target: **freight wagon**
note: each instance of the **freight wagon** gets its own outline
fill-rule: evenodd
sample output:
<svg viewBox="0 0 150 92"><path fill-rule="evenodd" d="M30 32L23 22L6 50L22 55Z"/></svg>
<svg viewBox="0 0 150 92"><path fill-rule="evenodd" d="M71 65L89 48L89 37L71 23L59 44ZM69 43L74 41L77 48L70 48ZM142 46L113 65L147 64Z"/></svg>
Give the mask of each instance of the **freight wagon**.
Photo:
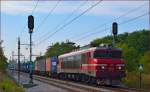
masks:
<svg viewBox="0 0 150 92"><path fill-rule="evenodd" d="M30 72L30 66L34 72L35 66L33 61L32 64L29 60L28 62L25 62L21 63L20 68L21 71L28 73Z"/></svg>
<svg viewBox="0 0 150 92"><path fill-rule="evenodd" d="M57 63L58 61L57 56L50 57L46 58L42 56L41 57L37 57L35 61L35 73L41 75L50 76L54 76L52 77L56 76L57 72Z"/></svg>
<svg viewBox="0 0 150 92"><path fill-rule="evenodd" d="M34 72L37 74L43 75L43 77L46 73L46 58L43 56L39 57L37 57L35 61L35 68Z"/></svg>
<svg viewBox="0 0 150 92"><path fill-rule="evenodd" d="M51 58L49 57L47 58L46 59L46 75L49 76L50 76L51 66Z"/></svg>
<svg viewBox="0 0 150 92"><path fill-rule="evenodd" d="M57 69L58 57L57 56L53 56L52 58L51 56L51 69L50 73L51 75L49 76L53 77L56 77L57 75Z"/></svg>

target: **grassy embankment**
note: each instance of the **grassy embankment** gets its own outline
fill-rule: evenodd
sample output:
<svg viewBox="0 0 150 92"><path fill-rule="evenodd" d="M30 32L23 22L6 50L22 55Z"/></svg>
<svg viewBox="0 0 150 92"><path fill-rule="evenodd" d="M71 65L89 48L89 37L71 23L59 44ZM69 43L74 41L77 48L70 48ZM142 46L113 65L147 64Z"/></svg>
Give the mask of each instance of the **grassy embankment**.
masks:
<svg viewBox="0 0 150 92"><path fill-rule="evenodd" d="M139 73L131 72L129 73L127 73L126 77L123 81L123 83L129 87L134 88L140 89L143 91L141 92L145 91L143 92L150 92L150 74L142 74L141 89L140 87L140 74Z"/></svg>
<svg viewBox="0 0 150 92"><path fill-rule="evenodd" d="M0 92L24 92L24 90L21 86L17 85L17 84L11 77L6 74L6 72L2 72L0 69Z"/></svg>
<svg viewBox="0 0 150 92"><path fill-rule="evenodd" d="M3 51L3 50L0 46L0 92L24 92L24 89L18 85L17 84L6 72L7 64L8 66L7 59L4 54Z"/></svg>

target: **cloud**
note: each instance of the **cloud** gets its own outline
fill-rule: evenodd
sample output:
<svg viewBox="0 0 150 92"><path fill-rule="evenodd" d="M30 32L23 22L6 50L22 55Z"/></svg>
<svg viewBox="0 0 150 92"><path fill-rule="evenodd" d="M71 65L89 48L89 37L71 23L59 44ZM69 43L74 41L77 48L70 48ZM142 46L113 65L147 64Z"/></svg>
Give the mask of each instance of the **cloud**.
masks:
<svg viewBox="0 0 150 92"><path fill-rule="evenodd" d="M131 3L130 3L126 1L104 1L97 6L87 13L85 14L88 15L92 15L96 16L103 15L121 15L123 12L138 6L144 3L149 2L147 1L131 1ZM1 8L2 6L1 12L6 14L13 15L19 15L30 14L34 8L37 2L38 1L2 1L1 0L2 4ZM70 13L81 4L85 2L85 1L68 1L70 2L64 1L60 1L57 8L54 10L53 14L65 14ZM34 13L36 14L37 13L48 14L52 8L56 5L57 1L39 1L37 8L36 8ZM75 13L80 13L82 12L93 4L97 2L95 1L89 1L83 6ZM147 6L148 8L148 3ZM122 11L123 10L125 11Z"/></svg>
<svg viewBox="0 0 150 92"><path fill-rule="evenodd" d="M3 13L15 15L22 14L31 13L35 6L37 2L38 1L0 1L2 2L1 11ZM35 13L47 13L55 6L57 2L55 1L39 1L38 4L37 8L35 9ZM65 2L59 2L58 9L57 8L55 12L54 10L54 13L63 12L63 13L70 12L72 8L74 8L80 3L73 5L75 4L69 5L67 1L67 3Z"/></svg>

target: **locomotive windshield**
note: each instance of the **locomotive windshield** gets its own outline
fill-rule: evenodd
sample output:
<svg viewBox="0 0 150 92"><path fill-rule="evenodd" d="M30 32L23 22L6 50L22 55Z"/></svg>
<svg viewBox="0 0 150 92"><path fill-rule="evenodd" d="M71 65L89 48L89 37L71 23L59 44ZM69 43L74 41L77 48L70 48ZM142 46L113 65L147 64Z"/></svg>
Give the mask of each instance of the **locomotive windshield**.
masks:
<svg viewBox="0 0 150 92"><path fill-rule="evenodd" d="M120 51L115 51L105 50L107 51L103 50L105 51L95 51L93 55L93 58L121 58L122 56L122 52Z"/></svg>

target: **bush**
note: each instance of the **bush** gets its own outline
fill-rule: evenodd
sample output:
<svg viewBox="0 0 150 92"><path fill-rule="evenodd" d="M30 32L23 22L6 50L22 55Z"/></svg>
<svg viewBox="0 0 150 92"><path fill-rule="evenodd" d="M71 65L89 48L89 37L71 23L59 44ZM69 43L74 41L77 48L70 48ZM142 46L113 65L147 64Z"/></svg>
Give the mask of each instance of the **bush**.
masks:
<svg viewBox="0 0 150 92"><path fill-rule="evenodd" d="M7 58L4 56L2 48L0 46L0 70L3 71L6 69L7 65Z"/></svg>
<svg viewBox="0 0 150 92"><path fill-rule="evenodd" d="M140 74L136 72L127 72L126 75L125 80L124 78L123 83L129 87L140 89ZM146 91L144 92L148 92L150 90L149 86L150 88L150 73L149 75L143 74L142 73L142 78L141 89L144 90Z"/></svg>
<svg viewBox="0 0 150 92"><path fill-rule="evenodd" d="M1 80L0 85L0 92L24 92L24 89L18 85L9 77L5 74L1 72L0 73L1 77L0 75L0 82Z"/></svg>

